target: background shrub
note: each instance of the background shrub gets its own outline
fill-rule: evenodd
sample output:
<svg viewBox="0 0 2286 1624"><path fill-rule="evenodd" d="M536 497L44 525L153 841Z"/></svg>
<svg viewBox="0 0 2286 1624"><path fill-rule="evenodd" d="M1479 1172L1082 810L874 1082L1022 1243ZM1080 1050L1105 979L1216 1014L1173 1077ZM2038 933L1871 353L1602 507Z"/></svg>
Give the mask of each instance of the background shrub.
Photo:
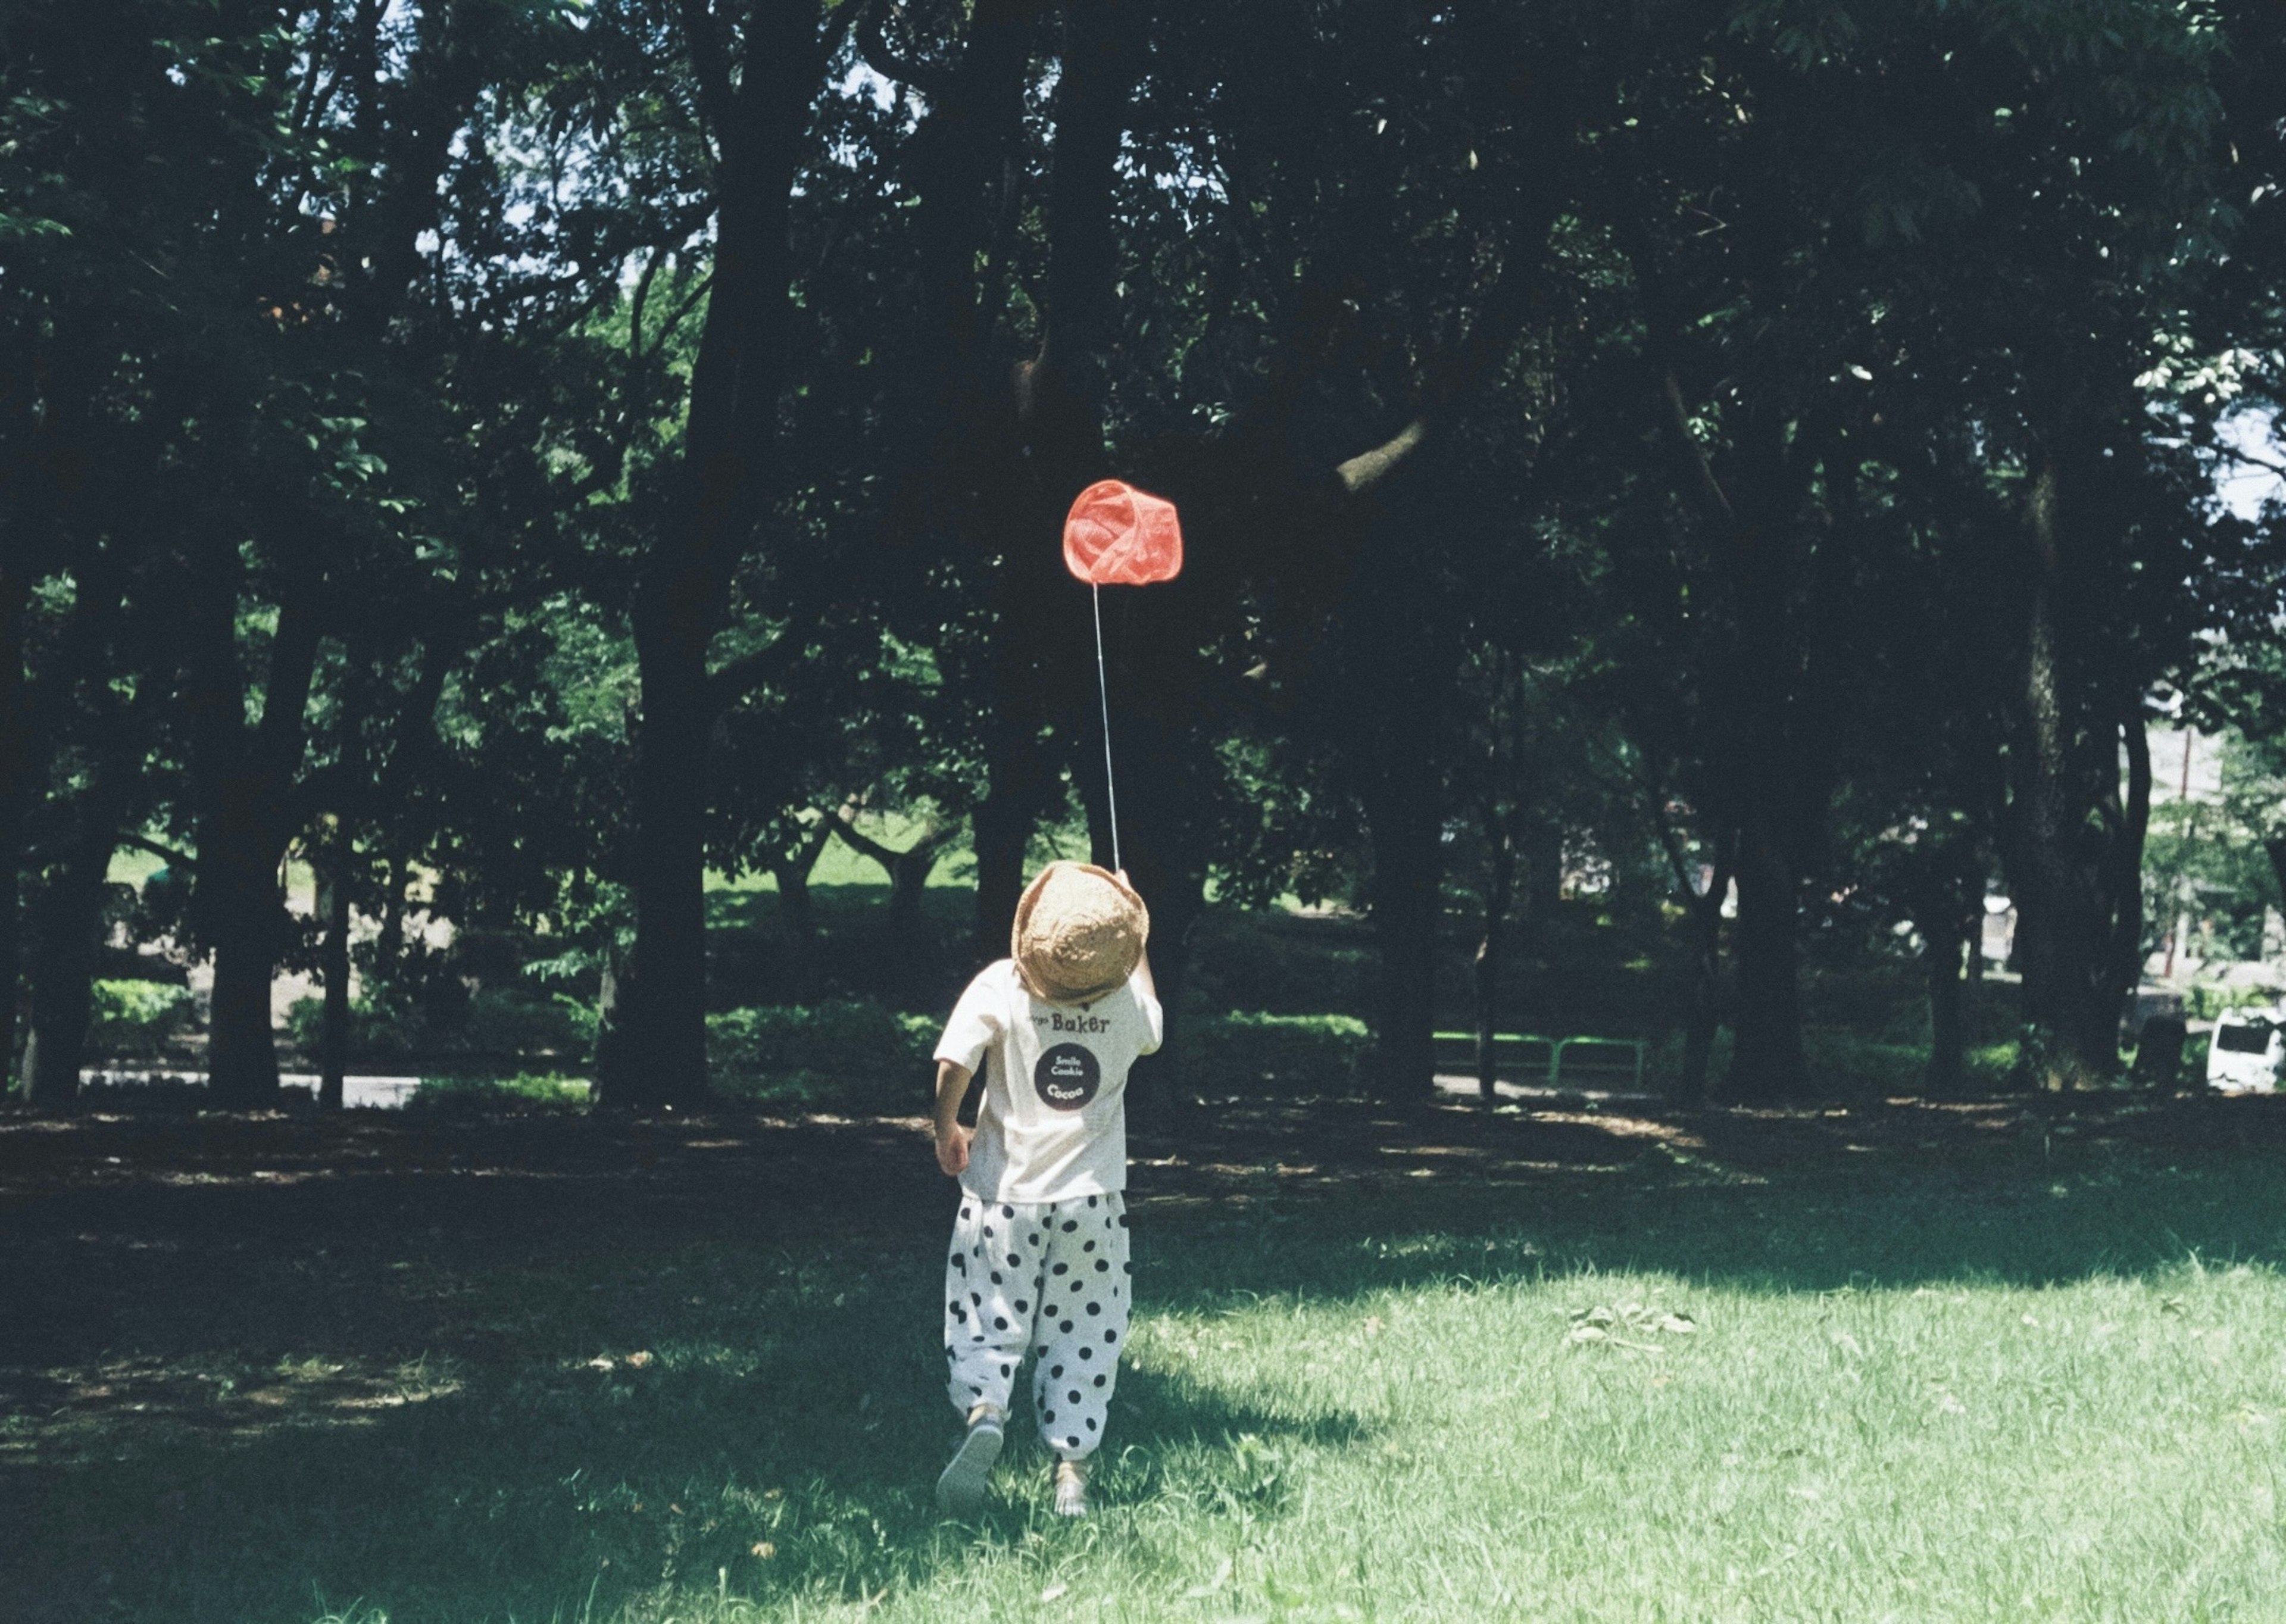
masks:
<svg viewBox="0 0 2286 1624"><path fill-rule="evenodd" d="M1171 1034L1169 1055L1188 1091L1204 1098L1348 1096L1362 1091L1369 1036L1366 1023L1355 1016L1336 1013L1287 1014L1236 1013L1186 1019Z"/></svg>
<svg viewBox="0 0 2286 1624"><path fill-rule="evenodd" d="M591 1102L591 1088L587 1081L552 1075L527 1073L503 1078L461 1077L424 1078L406 1101L405 1109L416 1112L479 1113L503 1111L557 1114L584 1112Z"/></svg>
<svg viewBox="0 0 2286 1624"><path fill-rule="evenodd" d="M873 999L850 999L808 1005L757 1005L721 1012L708 1016L709 1060L714 1087L737 1100L807 1108L918 1113L928 1110L933 1074L930 1055L943 1022L936 1015L901 1013Z"/></svg>
<svg viewBox="0 0 2286 1624"><path fill-rule="evenodd" d="M124 1059L155 1059L195 1017L195 999L186 986L150 981L99 979L92 982L92 1003L89 1047L92 1055Z"/></svg>

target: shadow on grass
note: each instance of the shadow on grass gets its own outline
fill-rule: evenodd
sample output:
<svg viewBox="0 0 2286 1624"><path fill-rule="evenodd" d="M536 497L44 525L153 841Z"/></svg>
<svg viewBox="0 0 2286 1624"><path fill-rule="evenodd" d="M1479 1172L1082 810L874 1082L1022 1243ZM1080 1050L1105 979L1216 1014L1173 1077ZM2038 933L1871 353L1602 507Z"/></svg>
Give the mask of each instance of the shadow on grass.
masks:
<svg viewBox="0 0 2286 1624"><path fill-rule="evenodd" d="M238 1410L224 1426L151 1413L149 1431L111 1428L70 1466L0 1465L12 1547L0 1565L16 1621L118 1616L224 1620L307 1620L358 1607L399 1620L614 1617L630 1597L680 1584L767 1602L792 1594L862 1596L924 1582L974 1547L1065 1536L1047 1512L1048 1457L1033 1439L1014 1437L992 1506L979 1525L946 1523L933 1509L934 1477L958 1432L934 1346L933 1271L898 1266L825 1298L826 1280L780 1281L772 1259L758 1254L712 1276L713 1287L747 1286L748 1334L726 1337L719 1312L650 1326L650 1346L589 1356L586 1342L544 1338L487 1364L442 1359L389 1379L313 1360L319 1378L290 1392L292 1371L264 1373L280 1393L274 1415ZM1274 1511L1274 1486L1259 1473L1256 1440L1342 1446L1363 1435L1356 1417L1330 1412L1298 1420L1255 1411L1209 1388L1132 1365L1123 1371L1097 1496L1109 1516L1161 1493L1165 1462L1179 1458L1186 1494ZM59 1397L18 1386L17 1403Z"/></svg>
<svg viewBox="0 0 2286 1624"><path fill-rule="evenodd" d="M1235 1197L1190 1196L1179 1276L1189 1298L1227 1301L1273 1290L1314 1299L1351 1297L1454 1278L1491 1282L1595 1271L1655 1271L1706 1286L1780 1293L1979 1282L2026 1288L2164 1273L2192 1262L2286 1264L2286 1111L2268 1100L2215 1102L2113 1119L1990 1113L1990 1126L1940 1139L1919 1138L1918 1122L1888 1123L1887 1140L1833 1112L1834 1129L1804 1153L1770 1124L1719 1116L1685 1121L1549 1111L1502 1126L1473 1113L1445 1112L1437 1143L1373 1146L1371 1156L1328 1157L1295 1176L1246 1180Z"/></svg>
<svg viewBox="0 0 2286 1624"><path fill-rule="evenodd" d="M1062 1537L1045 1513L1045 1457L1021 1444L980 1527L940 1523L929 1491L957 1425L942 1390L935 1273L951 1198L910 1126L717 1121L676 1126L203 1123L171 1139L133 1123L38 1129L32 1149L0 1147L0 1618L307 1620L359 1602L399 1619L603 1618L665 1582L769 1599L918 1584L975 1547ZM2229 1108L2067 1118L2014 1110L1676 1118L1442 1112L1404 1121L1305 1111L1140 1136L1133 1198L1139 1305L1145 1314L1210 1314L1273 1296L1335 1305L1446 1281L1523 1281L1613 1270L1653 1270L1709 1286L1777 1293L1973 1281L2028 1286L2166 1272L2191 1257L2272 1264L2286 1251L2286 1114ZM1147 1351L1123 1376L1099 1485L1108 1517L1177 1492L1218 1510L1278 1510L1257 1445L1348 1446L1367 1432L1354 1414L1268 1414L1236 1392L1155 1371Z"/></svg>

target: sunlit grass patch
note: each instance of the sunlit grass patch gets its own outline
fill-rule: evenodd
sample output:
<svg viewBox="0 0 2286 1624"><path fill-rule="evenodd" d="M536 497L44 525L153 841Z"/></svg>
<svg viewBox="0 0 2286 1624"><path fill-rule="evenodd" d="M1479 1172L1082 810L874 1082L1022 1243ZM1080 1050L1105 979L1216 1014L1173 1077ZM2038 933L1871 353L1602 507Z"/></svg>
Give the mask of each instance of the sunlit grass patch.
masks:
<svg viewBox="0 0 2286 1624"><path fill-rule="evenodd" d="M0 1435L0 1470L42 1460L63 1470L15 1525L21 1558L78 1585L50 1615L230 1620L2152 1620L2286 1617L2286 1503L2274 1464L2286 1438L2286 1286L2270 1263L2286 1235L2286 1191L2260 1158L2083 1150L2061 1125L2009 1160L1831 1164L1736 1183L1713 1148L1500 1188L1449 1170L1296 1201L1263 1179L1243 1202L1138 1210L1138 1311L1087 1522L1050 1516L1046 1454L1016 1436L976 1525L941 1521L929 1491L958 1424L941 1389L935 1237L883 1242L862 1188L821 1205L806 1229L611 1240L550 1259L422 1254L388 1269L386 1289L434 1308L433 1336L461 1352L359 1364L321 1343L238 1361L211 1346L138 1356L173 1385L163 1414L138 1389L77 1406L63 1439L28 1400ZM212 1416L271 1412L260 1426L207 1425Z"/></svg>

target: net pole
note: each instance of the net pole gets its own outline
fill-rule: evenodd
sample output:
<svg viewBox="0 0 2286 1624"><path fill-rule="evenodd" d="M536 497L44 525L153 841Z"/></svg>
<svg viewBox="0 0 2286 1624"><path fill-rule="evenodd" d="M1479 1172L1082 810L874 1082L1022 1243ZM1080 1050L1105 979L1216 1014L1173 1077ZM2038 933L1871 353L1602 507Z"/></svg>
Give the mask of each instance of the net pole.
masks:
<svg viewBox="0 0 2286 1624"><path fill-rule="evenodd" d="M1100 611L1100 590L1099 583L1091 582L1096 646L1099 667L1099 690L1101 707L1107 781L1108 810L1109 818L1115 871L1123 870L1117 824L1115 791L1110 737L1107 679Z"/></svg>

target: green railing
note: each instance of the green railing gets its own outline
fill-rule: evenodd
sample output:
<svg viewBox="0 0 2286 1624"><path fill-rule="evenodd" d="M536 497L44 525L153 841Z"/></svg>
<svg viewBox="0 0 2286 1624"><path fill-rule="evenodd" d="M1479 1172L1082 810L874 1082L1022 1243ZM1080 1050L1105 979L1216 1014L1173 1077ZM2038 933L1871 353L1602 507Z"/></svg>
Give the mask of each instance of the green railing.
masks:
<svg viewBox="0 0 2286 1624"><path fill-rule="evenodd" d="M1643 1088L1645 1045L1642 1040L1591 1036L1550 1037L1536 1034L1499 1033L1494 1037L1496 1074L1504 1074L1510 1081L1522 1081L1511 1058L1528 1045L1539 1045L1547 1052L1545 1085L1555 1089L1563 1085L1565 1060L1567 1051L1598 1048L1630 1051L1633 1087L1636 1092ZM1474 1065L1476 1034L1441 1031L1432 1034L1441 1051L1465 1046L1465 1064ZM1608 1076L1613 1068L1596 1065L1592 1071Z"/></svg>

